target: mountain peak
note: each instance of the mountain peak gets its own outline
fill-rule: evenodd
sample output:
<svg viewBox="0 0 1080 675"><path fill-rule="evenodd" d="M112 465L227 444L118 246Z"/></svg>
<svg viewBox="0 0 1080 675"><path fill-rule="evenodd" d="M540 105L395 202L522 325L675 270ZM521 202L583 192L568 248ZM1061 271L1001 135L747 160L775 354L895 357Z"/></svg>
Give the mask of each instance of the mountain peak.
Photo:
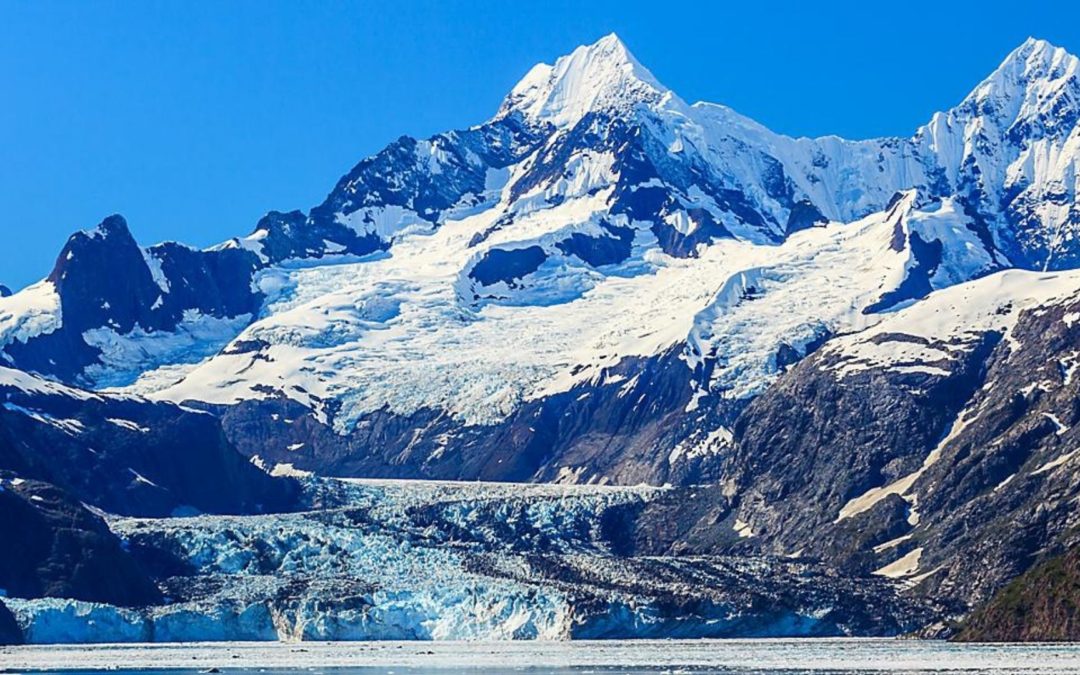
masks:
<svg viewBox="0 0 1080 675"><path fill-rule="evenodd" d="M1018 47L1006 57L999 69L1010 69L1038 77L1058 78L1071 67L1075 73L1078 59L1063 48L1054 45L1045 40L1029 37Z"/></svg>
<svg viewBox="0 0 1080 675"><path fill-rule="evenodd" d="M1003 108L1016 108L1015 112L1019 112L1020 107L1028 98L1047 99L1054 91L1069 82L1075 84L1080 73L1080 60L1067 51L1044 40L1029 37L1006 57L994 72L974 89L968 97L968 101L1000 100Z"/></svg>
<svg viewBox="0 0 1080 675"><path fill-rule="evenodd" d="M1050 60L1064 56L1071 56L1064 49L1056 46L1045 40L1033 37L1029 37L1007 57L1006 61L1013 58L1018 58L1028 59L1033 57L1043 61Z"/></svg>
<svg viewBox="0 0 1080 675"><path fill-rule="evenodd" d="M556 60L554 65L538 64L515 86L500 108L498 118L518 111L529 120L552 123L558 126L572 126L587 113L631 109L635 104L659 101L668 91L629 51L617 35L612 32L590 45L579 46L571 53Z"/></svg>
<svg viewBox="0 0 1080 675"><path fill-rule="evenodd" d="M119 214L113 214L102 220L98 225L93 228L85 230L76 233L77 236L83 236L92 239L102 238L107 239L114 237L119 237L125 239L133 239L126 221L124 217Z"/></svg>

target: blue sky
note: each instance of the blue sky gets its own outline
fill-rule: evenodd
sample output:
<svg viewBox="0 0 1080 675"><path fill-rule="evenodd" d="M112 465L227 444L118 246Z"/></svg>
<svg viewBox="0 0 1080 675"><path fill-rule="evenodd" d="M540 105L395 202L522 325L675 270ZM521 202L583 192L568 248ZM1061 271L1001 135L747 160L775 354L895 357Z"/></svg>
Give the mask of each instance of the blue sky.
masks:
<svg viewBox="0 0 1080 675"><path fill-rule="evenodd" d="M795 135L908 135L934 111L952 106L1029 34L1080 53L1080 3L1049 0L1035 4L984 2L675 2L537 1L527 2L224 2L0 2L0 207L3 213L0 282L17 288L46 275L68 234L117 211L125 215L137 237L146 244L169 238L204 246L250 230L265 210L313 207L354 163L402 134L422 136L483 121L495 111L502 97L535 62L547 61L614 30L656 77L687 99L723 102L779 131Z"/></svg>

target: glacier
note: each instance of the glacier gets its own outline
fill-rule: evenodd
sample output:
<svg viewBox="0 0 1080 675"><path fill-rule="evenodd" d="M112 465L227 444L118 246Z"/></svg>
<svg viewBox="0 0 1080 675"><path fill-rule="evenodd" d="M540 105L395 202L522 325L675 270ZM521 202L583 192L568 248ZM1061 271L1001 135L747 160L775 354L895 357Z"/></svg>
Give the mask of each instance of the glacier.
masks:
<svg viewBox="0 0 1080 675"><path fill-rule="evenodd" d="M665 488L310 479L305 483L311 510L293 514L152 519L109 517L109 525L136 559L153 573L166 596L162 605L130 608L58 598L5 598L30 643L115 642L390 640L454 640L839 635L862 633L892 634L915 627L928 610L916 600L900 598L896 585L871 579L839 579L811 561L729 557L663 557L626 555L617 527L627 515L665 497ZM873 624L867 604L878 604L888 618Z"/></svg>

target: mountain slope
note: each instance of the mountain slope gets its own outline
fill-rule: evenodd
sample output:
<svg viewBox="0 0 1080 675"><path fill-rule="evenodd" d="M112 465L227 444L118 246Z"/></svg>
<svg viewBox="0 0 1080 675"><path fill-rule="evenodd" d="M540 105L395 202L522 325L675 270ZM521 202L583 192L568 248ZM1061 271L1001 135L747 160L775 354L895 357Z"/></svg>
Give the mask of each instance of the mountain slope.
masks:
<svg viewBox="0 0 1080 675"><path fill-rule="evenodd" d="M44 475L54 465L37 456L82 458L106 442L110 509L252 511L279 487L256 469L342 476L698 486L643 510L630 545L649 555L694 552L817 557L849 574L892 577L964 611L1066 540L1073 523L1074 379L1079 241L1080 61L1048 43L1028 39L955 108L939 113L910 137L863 140L789 138L720 105L685 102L638 62L614 35L527 73L489 121L422 140L403 137L358 164L310 211L269 212L250 234L200 252L172 242L142 249L118 216L71 238L48 279L0 300L0 358L33 384L34 397L13 390L0 414L11 459L94 504L95 487L77 474ZM174 458L180 434L208 440L177 466L139 456L133 428L107 435L112 418L155 430L155 446ZM218 482L199 487L189 470L212 465ZM247 485L225 504L221 486Z"/></svg>
<svg viewBox="0 0 1080 675"><path fill-rule="evenodd" d="M1051 206L1075 202L1077 59L1039 40L1024 43L963 102L905 140L789 139L715 104L687 104L658 81L613 35L528 73L486 124L421 140L403 137L344 176L322 204L308 212L270 213L251 235L201 253L170 243L140 251L119 217L71 239L49 280L0 302L0 340L9 363L73 382L101 386L133 384L134 391L170 400L241 406L229 435L248 452L320 471L381 475L639 481L699 479L713 470L685 463L725 448L735 416L783 370L831 335L874 325L882 312L944 287L1007 267L1069 267L1074 211ZM633 380L634 371L659 372L671 393L643 411L621 404L627 390L605 385L613 376ZM266 410L296 403L288 419L309 418L302 433L289 433ZM689 415L679 431L658 436L650 427L681 410ZM570 392L608 400L588 410L558 401ZM513 461L485 447L478 439L509 438ZM565 420L539 433L527 417Z"/></svg>
<svg viewBox="0 0 1080 675"><path fill-rule="evenodd" d="M1080 606L1077 553L1075 549L1054 557L1037 565L1007 585L986 604L966 620L956 639L960 641L983 642L1064 642L1077 640L1080 635L1077 613Z"/></svg>
<svg viewBox="0 0 1080 675"><path fill-rule="evenodd" d="M1018 218L1047 232L1067 230L1069 213L1027 213L1018 205L993 204L1007 197L1013 202L1024 185L1038 186L1041 205L1060 187L1067 202L1073 165L1075 58L1040 41L1025 43L959 107L936 118L912 138L851 142L835 138L793 139L775 134L721 106L685 103L656 80L613 35L546 66L537 66L515 87L491 122L421 141L404 137L379 154L358 164L312 212L270 213L249 237L233 240L213 251L189 253L185 266L174 261L183 247L164 245L148 250L147 265L126 261L137 277L124 282L140 289L113 310L103 278L78 280L63 313L70 317L37 335L16 332L4 339L9 357L16 365L101 385L129 382L140 371L166 363L195 360L218 348L262 304L261 279L248 292L243 281L257 269L291 260L363 255L393 248L395 241L421 239L447 222L483 212L487 223L469 242L477 248L498 231L508 231L501 246L485 246L464 272L465 300L513 302L513 286L531 286L529 276L558 276L557 289L544 288L544 302L553 302L589 283L588 272L633 259L634 247L680 257L697 255L699 246L727 236L758 244L780 242L793 232L828 221L848 222L884 208L897 191L916 187L928 199L955 197L957 210L978 221L972 224L996 264L1056 265L1019 249ZM105 268L104 255L77 235L62 254L51 282L67 274L66 267ZM108 255L133 257L134 245L118 232ZM236 295L216 302L195 301L216 285ZM174 344L196 330L216 332L197 340L201 350ZM26 349L20 343L48 338L66 348ZM132 361L131 337L155 358ZM194 297L173 298L172 283L198 289ZM93 232L107 236L120 229L111 218ZM229 320L206 327L190 325L199 317ZM990 172L990 160L1013 170ZM1035 155L1055 157L1049 169ZM104 313L74 309L107 305ZM84 299L75 288L96 289ZM70 362L49 363L60 353Z"/></svg>
<svg viewBox="0 0 1080 675"><path fill-rule="evenodd" d="M0 367L0 469L12 472L18 479L32 479L55 485L81 501L112 513L139 515L164 515L189 512L236 513L285 510L294 505L297 487L286 480L275 480L253 466L228 443L215 416L184 407L127 396L94 393L48 381L16 370Z"/></svg>
<svg viewBox="0 0 1080 675"><path fill-rule="evenodd" d="M24 598L59 597L116 604L122 606L144 605L161 601L161 593L146 573L125 549L103 520L58 488L42 482L16 478L7 473L0 480L0 534L10 550L19 553L0 556L0 585L7 596Z"/></svg>
<svg viewBox="0 0 1080 675"><path fill-rule="evenodd" d="M1080 339L1076 318L1080 313L1080 276L1075 272L1049 274L1012 271L939 291L866 331L836 338L793 368L746 408L733 427L733 450L722 458L721 484L696 498L707 504L685 504L684 530L716 529L693 550L761 552L827 559L852 574L875 574L902 579L935 598L976 605L1043 554L1071 544L1077 522L1075 444L1077 385L1071 368Z"/></svg>
<svg viewBox="0 0 1080 675"><path fill-rule="evenodd" d="M290 510L298 507L299 491L294 479L269 477L228 444L217 419L206 413L138 398L88 392L0 366L0 538L6 545L0 559L0 587L8 597L31 598L50 597L137 607L162 601L161 591L101 517L107 513L147 516L183 516L201 513L257 513Z"/></svg>
<svg viewBox="0 0 1080 675"><path fill-rule="evenodd" d="M613 35L526 74L489 122L419 141L405 136L344 175L324 202L309 212L269 213L250 235L201 252L170 243L140 250L118 216L71 238L48 280L0 301L0 343L10 364L71 382L101 386L129 385L141 395L220 406L231 437L248 453L321 472L372 475L633 481L697 480L715 474L737 414L785 370L832 335L873 326L886 313L939 289L1009 267L1069 267L1077 142L1077 59L1043 41L1026 41L962 102L907 138L860 141L785 138L717 104L688 104L660 83ZM652 373L650 388L671 392L641 405L625 403L638 373ZM291 432L274 410L285 407L303 431Z"/></svg>

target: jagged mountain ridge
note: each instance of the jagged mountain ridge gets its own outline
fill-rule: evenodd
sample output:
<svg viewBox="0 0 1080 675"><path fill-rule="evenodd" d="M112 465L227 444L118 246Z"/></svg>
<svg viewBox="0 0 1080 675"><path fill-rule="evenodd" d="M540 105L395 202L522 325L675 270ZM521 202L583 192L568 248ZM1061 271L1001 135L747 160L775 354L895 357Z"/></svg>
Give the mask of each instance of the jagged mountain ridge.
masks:
<svg viewBox="0 0 1080 675"><path fill-rule="evenodd" d="M49 448L87 459L104 443L110 457L87 460L105 483L98 498L76 473L39 476L115 511L165 513L186 503L164 487L178 472L150 476L130 462L155 463L155 453L130 455L141 434L152 432L156 453L172 456L169 433L190 422L212 439L209 457L258 493L287 493L233 453L279 475L310 471L331 475L531 481L699 484L649 506L627 532L627 546L642 555L761 554L823 560L849 574L898 578L962 609L981 600L1039 556L1073 544L1071 434L1077 276L1063 271L1076 266L1077 59L1044 42L1029 39L959 105L906 139L794 139L778 135L720 105L684 103L610 36L526 75L488 123L422 140L404 137L354 167L311 212L269 213L250 235L201 252L172 242L141 249L119 216L71 237L47 280L0 300L0 355L34 386L5 390L0 429L30 440L2 466L23 476L27 460ZM126 392L89 393L39 378ZM257 510L254 498L208 510Z"/></svg>
<svg viewBox="0 0 1080 675"><path fill-rule="evenodd" d="M298 466L449 477L416 467L458 453L500 424L530 460L505 478L556 477L564 468L578 480L660 480L699 473L662 460L714 453L741 408L789 365L830 335L871 325L881 311L1002 267L1068 267L1075 194L1076 59L1042 41L1028 40L957 108L937 116L908 140L791 139L774 133L720 105L685 103L647 71L613 35L530 71L487 124L421 141L404 137L355 167L312 212L271 213L246 237L203 252L168 243L141 252L119 218L71 239L48 281L0 302L0 341L10 364L95 387L138 382L135 390L166 398L255 407L269 399L289 399L312 411L315 422L332 426L330 455L354 457L353 466L298 453ZM569 412L550 397L572 391L582 397L615 378L620 361L648 363L667 352L682 352L663 369L672 397L649 410ZM690 414L688 429L662 439L660 450L627 471L593 471L590 463L618 464L579 444L574 435L611 432L629 417L638 428L679 412ZM880 211L881 229L894 228L890 241L850 249L801 275L772 262L788 257L798 266L845 242L850 227L838 224ZM807 279L804 294L834 286L826 267L852 267L867 254L891 271L851 279L832 310L800 304L792 278ZM565 448L552 453L550 437L524 438L513 421L539 405L575 418L574 429L550 431ZM788 317L780 331L750 324L732 327L734 307L759 296L778 303L767 315ZM614 447L616 456L657 441L652 434ZM445 340L461 349L461 357L437 364ZM528 325L557 339L521 340ZM486 465L495 459L483 449L465 464ZM418 354L437 363L432 369L414 368ZM581 332L591 316L608 330ZM658 284L670 291L631 301ZM262 447L263 454L282 455L284 447ZM381 429L375 437L357 431L365 426ZM132 270L124 279L105 270ZM897 203L897 191L915 190Z"/></svg>

